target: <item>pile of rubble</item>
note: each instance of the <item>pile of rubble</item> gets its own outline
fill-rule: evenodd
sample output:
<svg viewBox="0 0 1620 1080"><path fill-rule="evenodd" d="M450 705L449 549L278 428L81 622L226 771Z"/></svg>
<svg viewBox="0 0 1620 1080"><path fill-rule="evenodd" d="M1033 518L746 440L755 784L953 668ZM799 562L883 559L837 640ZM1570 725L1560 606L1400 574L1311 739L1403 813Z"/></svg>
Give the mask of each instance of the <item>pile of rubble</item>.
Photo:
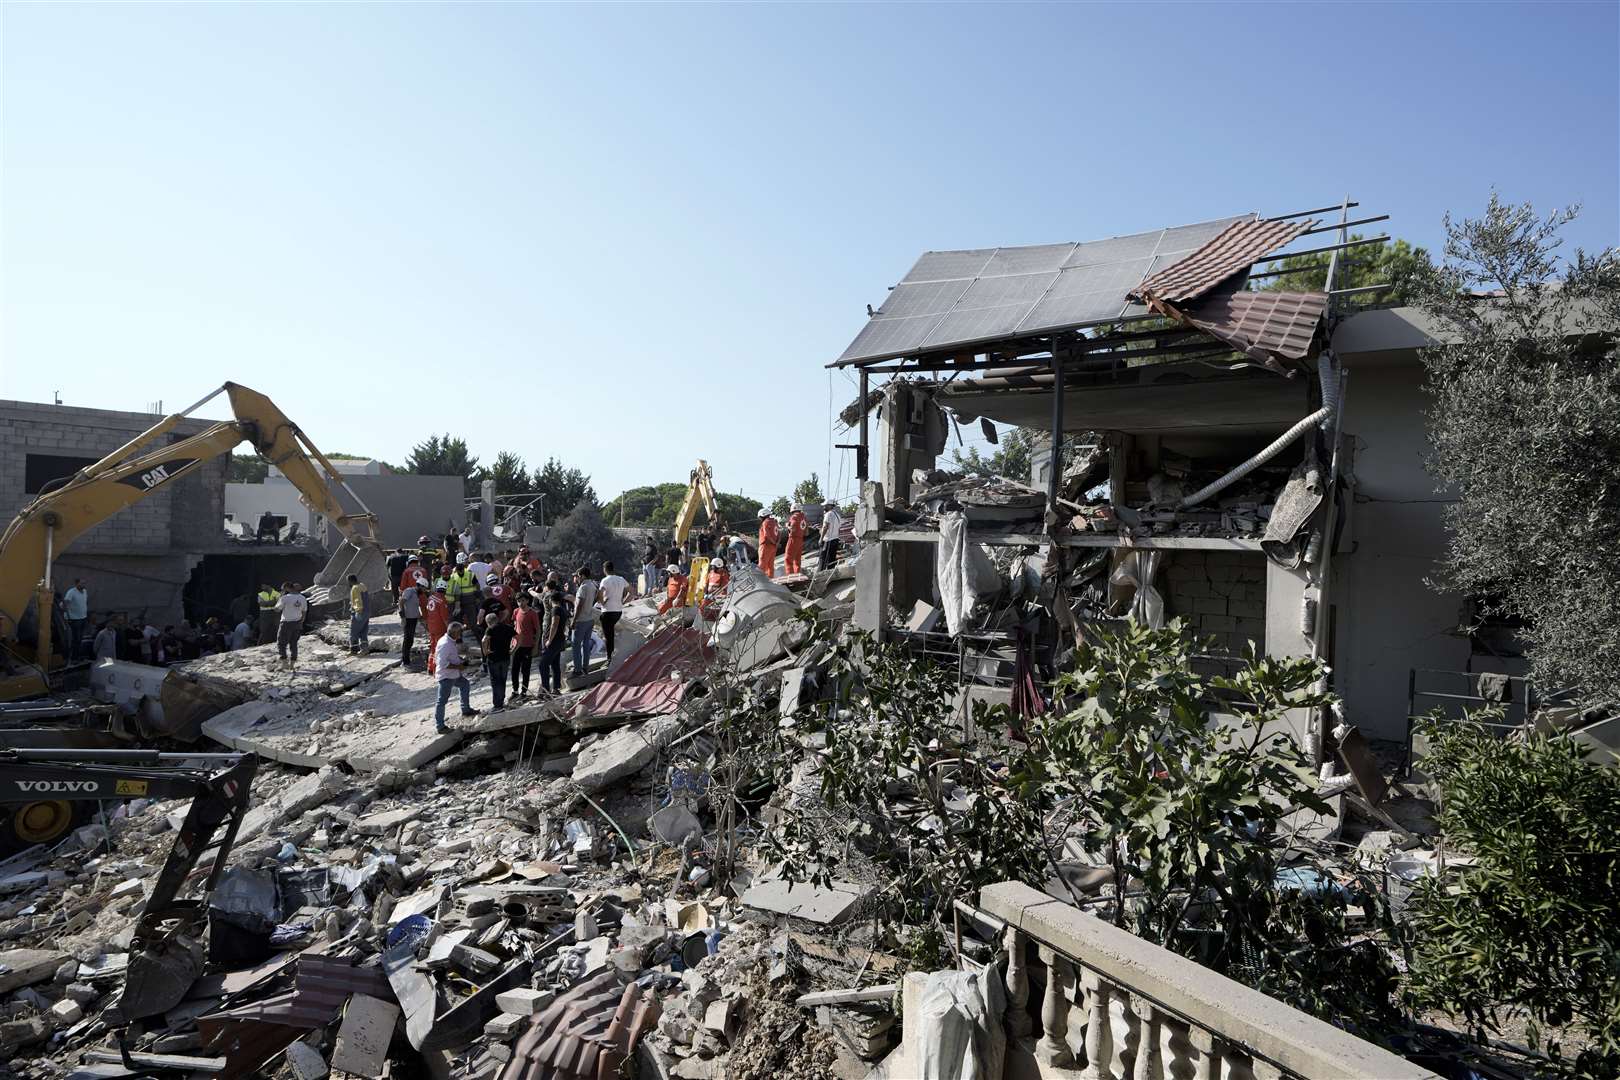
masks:
<svg viewBox="0 0 1620 1080"><path fill-rule="evenodd" d="M865 1077L898 1035L892 1002L861 987L893 974L899 963L850 923L871 888L855 882L789 885L764 864L747 829L733 838L723 860L708 789L717 764L711 670L796 691L826 644L811 632L817 619L839 629L853 612L853 565L782 584L739 570L723 604L659 613L646 601L621 622L622 651L559 695L471 718L450 734L431 731L432 683L393 662L399 638L376 626L370 654L348 655L335 626L306 637L299 668L279 669L268 646L187 664L164 705L195 703L206 690L220 711L167 729L199 751L218 752L210 741L261 757L248 808L210 891L202 887L217 851L203 854L188 891L207 904L207 964L168 1010L126 1024L118 1009L144 905L187 817L186 801L105 803L101 817L52 849L36 847L0 864L0 1047L21 1075L95 1077L188 1073L227 1078L263 1071L316 1080L333 1071L378 1078L419 1059L436 1076L608 1077L632 1066L651 1077ZM162 721L150 699L125 703Z"/></svg>

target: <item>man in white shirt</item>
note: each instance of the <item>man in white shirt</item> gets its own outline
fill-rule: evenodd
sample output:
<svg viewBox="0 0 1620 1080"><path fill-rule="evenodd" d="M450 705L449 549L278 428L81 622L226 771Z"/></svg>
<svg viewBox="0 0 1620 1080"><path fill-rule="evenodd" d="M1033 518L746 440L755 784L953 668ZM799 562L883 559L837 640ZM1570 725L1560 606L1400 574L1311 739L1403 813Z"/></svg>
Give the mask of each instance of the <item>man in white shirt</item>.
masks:
<svg viewBox="0 0 1620 1080"><path fill-rule="evenodd" d="M475 716L479 712L470 706L470 684L464 673L464 660L461 648L463 625L459 622L451 622L435 647L435 677L437 684L437 701L435 713L435 729L441 733L449 730L445 722L445 708L453 690L459 690L462 716Z"/></svg>
<svg viewBox="0 0 1620 1080"><path fill-rule="evenodd" d="M607 659L611 663L615 647L615 626L622 616L625 600L630 590L628 581L616 573L612 562L604 562L604 575L598 586L599 601L602 609L601 623Z"/></svg>
<svg viewBox="0 0 1620 1080"><path fill-rule="evenodd" d="M487 588L489 577L494 569L485 552L469 556L467 568L475 577L480 588Z"/></svg>
<svg viewBox="0 0 1620 1080"><path fill-rule="evenodd" d="M63 597L64 613L69 625L68 658L70 663L77 660L82 649L82 644L88 619L88 594L84 579L76 578L73 587L67 590Z"/></svg>
<svg viewBox="0 0 1620 1080"><path fill-rule="evenodd" d="M824 513L821 526L821 569L826 569L836 565L840 544L840 532L843 520L834 503L828 502L824 505Z"/></svg>
<svg viewBox="0 0 1620 1080"><path fill-rule="evenodd" d="M298 655L298 639L301 634L308 603L296 584L288 582L283 585L282 594L277 603L280 618L277 635L278 661L286 663L290 666L296 665Z"/></svg>
<svg viewBox="0 0 1620 1080"><path fill-rule="evenodd" d="M467 554L469 561L472 557L472 549L476 538L472 529L469 525L461 531L459 538L462 553Z"/></svg>

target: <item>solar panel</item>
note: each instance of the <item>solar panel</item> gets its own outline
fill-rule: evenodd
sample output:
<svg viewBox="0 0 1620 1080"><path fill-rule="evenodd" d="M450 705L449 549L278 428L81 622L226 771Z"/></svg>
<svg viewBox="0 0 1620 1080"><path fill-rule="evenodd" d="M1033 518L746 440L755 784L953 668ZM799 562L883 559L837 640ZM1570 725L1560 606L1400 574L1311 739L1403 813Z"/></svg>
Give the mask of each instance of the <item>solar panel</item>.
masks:
<svg viewBox="0 0 1620 1080"><path fill-rule="evenodd" d="M924 253L841 356L839 363L887 359L929 351L945 351L1020 335L1069 329L1143 316L1147 309L1129 302L1125 295L1151 273L1161 270L1215 237L1234 221L1252 219L1253 214L1089 242Z"/></svg>

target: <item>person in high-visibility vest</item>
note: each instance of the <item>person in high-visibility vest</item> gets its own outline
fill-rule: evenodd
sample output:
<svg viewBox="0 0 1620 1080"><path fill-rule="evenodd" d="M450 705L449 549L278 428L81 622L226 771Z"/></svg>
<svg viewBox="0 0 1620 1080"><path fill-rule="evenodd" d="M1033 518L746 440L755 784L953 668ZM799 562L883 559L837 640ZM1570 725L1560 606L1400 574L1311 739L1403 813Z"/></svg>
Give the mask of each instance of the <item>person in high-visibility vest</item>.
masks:
<svg viewBox="0 0 1620 1080"><path fill-rule="evenodd" d="M275 641L279 622L279 609L280 591L271 585L262 584L257 594L258 616L258 633L257 640L259 644L267 644Z"/></svg>
<svg viewBox="0 0 1620 1080"><path fill-rule="evenodd" d="M787 526L787 537L784 558L784 574L802 574L802 558L808 525L808 521L801 507L796 507L789 516Z"/></svg>
<svg viewBox="0 0 1620 1080"><path fill-rule="evenodd" d="M767 578L773 578L777 548L780 538L780 525L768 509L762 508L759 512L760 523L758 539L758 563L761 570Z"/></svg>
<svg viewBox="0 0 1620 1080"><path fill-rule="evenodd" d="M465 625L475 625L480 595L480 584L466 562L464 556L458 556L458 565L456 570L450 574L447 580L447 598L454 608L459 609L461 620Z"/></svg>

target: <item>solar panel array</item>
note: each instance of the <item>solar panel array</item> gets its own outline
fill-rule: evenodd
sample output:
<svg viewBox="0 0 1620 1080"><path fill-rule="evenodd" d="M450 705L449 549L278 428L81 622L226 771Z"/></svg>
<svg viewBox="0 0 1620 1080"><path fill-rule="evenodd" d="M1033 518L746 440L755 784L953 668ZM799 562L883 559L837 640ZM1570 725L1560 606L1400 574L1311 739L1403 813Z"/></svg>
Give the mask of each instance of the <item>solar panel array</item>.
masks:
<svg viewBox="0 0 1620 1080"><path fill-rule="evenodd" d="M1146 307L1128 302L1126 294L1146 277L1178 261L1219 234L1234 221L1252 219L1248 215L1090 242L924 253L839 359L839 363L864 362L943 351L1020 336L1098 324L1146 314Z"/></svg>

